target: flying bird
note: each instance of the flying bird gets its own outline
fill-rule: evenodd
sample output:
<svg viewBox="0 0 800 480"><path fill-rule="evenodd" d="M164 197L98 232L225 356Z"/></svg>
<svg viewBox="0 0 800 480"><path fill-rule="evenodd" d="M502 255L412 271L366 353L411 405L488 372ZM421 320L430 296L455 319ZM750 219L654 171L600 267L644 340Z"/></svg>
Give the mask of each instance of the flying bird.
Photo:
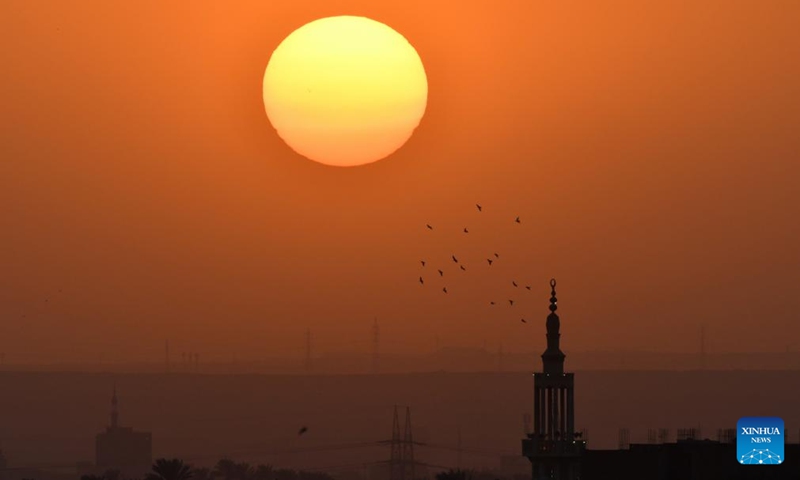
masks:
<svg viewBox="0 0 800 480"><path fill-rule="evenodd" d="M499 258L499 254L498 253L494 253L495 258Z"/></svg>
<svg viewBox="0 0 800 480"><path fill-rule="evenodd" d="M304 426L302 427L301 427L298 433L298 435L302 435L308 431L308 428Z"/></svg>
<svg viewBox="0 0 800 480"><path fill-rule="evenodd" d="M513 300L509 300L510 306L513 306L514 302Z"/></svg>
<svg viewBox="0 0 800 480"><path fill-rule="evenodd" d="M424 285L424 282L423 277L420 276L419 279L419 283L423 285Z"/></svg>
<svg viewBox="0 0 800 480"><path fill-rule="evenodd" d="M452 255L452 258L455 263L458 263L458 259L454 256L456 255Z"/></svg>
<svg viewBox="0 0 800 480"><path fill-rule="evenodd" d="M514 281L512 281L512 285L515 287L518 287L518 284Z"/></svg>
<svg viewBox="0 0 800 480"><path fill-rule="evenodd" d="M522 323L527 323L525 319L523 317L521 320Z"/></svg>
<svg viewBox="0 0 800 480"><path fill-rule="evenodd" d="M443 291L445 294L448 293L447 288L445 287L443 287Z"/></svg>
<svg viewBox="0 0 800 480"><path fill-rule="evenodd" d="M464 233L469 233L468 229L465 227L463 230Z"/></svg>
<svg viewBox="0 0 800 480"><path fill-rule="evenodd" d="M421 265L424 267L426 264L427 263L423 260L421 260Z"/></svg>
<svg viewBox="0 0 800 480"><path fill-rule="evenodd" d="M496 302L492 301L491 300L490 305L495 305L495 303Z"/></svg>
<svg viewBox="0 0 800 480"><path fill-rule="evenodd" d="M531 286L526 286L524 287L528 290L531 290Z"/></svg>
<svg viewBox="0 0 800 480"><path fill-rule="evenodd" d="M463 271L467 270L466 269L464 265L460 265L460 269Z"/></svg>
<svg viewBox="0 0 800 480"><path fill-rule="evenodd" d="M479 212L482 211L482 206L480 204L476 204L476 206Z"/></svg>
<svg viewBox="0 0 800 480"><path fill-rule="evenodd" d="M426 224L426 227L430 230L434 229L433 228L430 224Z"/></svg>
<svg viewBox="0 0 800 480"><path fill-rule="evenodd" d="M518 215L515 220L516 223L521 223L520 218Z"/></svg>
<svg viewBox="0 0 800 480"><path fill-rule="evenodd" d="M493 262L493 260L489 259L487 259L488 264L491 266Z"/></svg>
<svg viewBox="0 0 800 480"><path fill-rule="evenodd" d="M440 275L441 276L443 276L443 271L439 269L438 272Z"/></svg>

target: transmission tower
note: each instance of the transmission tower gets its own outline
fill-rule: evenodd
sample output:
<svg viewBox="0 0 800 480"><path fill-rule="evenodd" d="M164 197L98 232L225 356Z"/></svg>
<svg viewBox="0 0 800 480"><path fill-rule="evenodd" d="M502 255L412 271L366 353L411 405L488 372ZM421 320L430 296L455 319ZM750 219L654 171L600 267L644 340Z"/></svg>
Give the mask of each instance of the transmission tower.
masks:
<svg viewBox="0 0 800 480"><path fill-rule="evenodd" d="M379 328L377 318L374 319L374 324L372 328L372 333L373 337L372 340L373 344L372 361L372 373L378 373L379 369Z"/></svg>
<svg viewBox="0 0 800 480"><path fill-rule="evenodd" d="M404 480L405 467L403 459L404 447L404 443L402 439L401 440L397 405L394 409L391 444L390 467L390 480Z"/></svg>
<svg viewBox="0 0 800 480"><path fill-rule="evenodd" d="M309 328L306 332L305 337L306 343L305 362L304 366L307 373L310 373L311 369L311 333Z"/></svg>
<svg viewBox="0 0 800 480"><path fill-rule="evenodd" d="M404 480L415 480L415 474L414 443L412 433L411 424L410 407L406 407L405 430L404 434L402 451L404 471Z"/></svg>

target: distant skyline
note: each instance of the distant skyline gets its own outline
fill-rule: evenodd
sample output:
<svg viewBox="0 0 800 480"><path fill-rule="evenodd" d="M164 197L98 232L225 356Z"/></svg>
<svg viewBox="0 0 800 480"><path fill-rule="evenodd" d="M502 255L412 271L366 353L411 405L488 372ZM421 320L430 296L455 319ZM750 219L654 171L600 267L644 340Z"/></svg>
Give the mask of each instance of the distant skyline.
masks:
<svg viewBox="0 0 800 480"><path fill-rule="evenodd" d="M244 1L234 5L82 2L42 3L7 1L0 6L0 61L5 66L0 123L0 346L7 363L162 360L165 338L174 339L173 352L190 351L206 356L256 358L296 346L301 361L307 327L320 344L358 342L368 352L373 318L378 317L386 349L393 342L412 352L430 352L436 336L449 345L503 344L508 351L543 351L549 278L558 277L564 352L625 349L697 352L701 325L706 325L706 351L785 351L787 346L800 349L800 222L800 82L799 4L778 1L735 3L721 1L649 4L625 0L580 6L517 1L453 6L428 2L307 1L290 3ZM408 143L385 161L340 170L310 162L292 151L275 133L264 111L261 83L270 54L290 32L313 19L342 14L367 16L390 26L410 41L425 65L429 90L426 114ZM455 253L466 266L445 294L417 283L423 269L447 263ZM482 262L496 250L502 257L490 267ZM514 294L517 304L489 306L490 299L506 302ZM530 291L515 291L511 279L533 287Z"/></svg>

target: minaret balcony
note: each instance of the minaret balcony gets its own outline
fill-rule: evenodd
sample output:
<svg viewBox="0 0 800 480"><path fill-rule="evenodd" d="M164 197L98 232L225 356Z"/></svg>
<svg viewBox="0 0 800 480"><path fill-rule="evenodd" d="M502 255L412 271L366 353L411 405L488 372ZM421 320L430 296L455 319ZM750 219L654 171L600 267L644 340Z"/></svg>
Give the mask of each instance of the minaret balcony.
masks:
<svg viewBox="0 0 800 480"><path fill-rule="evenodd" d="M522 440L522 452L523 456L530 458L559 457L569 457L582 456L586 448L586 441L576 439L572 440L562 439L554 439L538 438L532 435L528 438Z"/></svg>

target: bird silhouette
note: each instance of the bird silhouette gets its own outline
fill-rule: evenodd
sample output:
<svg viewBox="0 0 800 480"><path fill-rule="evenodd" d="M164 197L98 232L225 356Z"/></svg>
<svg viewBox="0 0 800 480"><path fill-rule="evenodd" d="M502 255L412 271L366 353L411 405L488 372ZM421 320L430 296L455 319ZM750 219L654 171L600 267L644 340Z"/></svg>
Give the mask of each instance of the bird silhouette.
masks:
<svg viewBox="0 0 800 480"><path fill-rule="evenodd" d="M438 273L441 275L439 276L443 276L443 271L440 269L439 268Z"/></svg>
<svg viewBox="0 0 800 480"><path fill-rule="evenodd" d="M426 227L430 230L434 229L433 228L430 224L426 224Z"/></svg>
<svg viewBox="0 0 800 480"><path fill-rule="evenodd" d="M463 271L467 270L466 269L464 265L460 265L460 269Z"/></svg>
<svg viewBox="0 0 800 480"><path fill-rule="evenodd" d="M424 267L426 264L427 263L423 260L421 260L421 265Z"/></svg>
<svg viewBox="0 0 800 480"><path fill-rule="evenodd" d="M420 276L419 279L419 283L423 285L424 285L424 281L423 277Z"/></svg>
<svg viewBox="0 0 800 480"><path fill-rule="evenodd" d="M525 319L523 317L521 320L522 323L527 323Z"/></svg>
<svg viewBox="0 0 800 480"><path fill-rule="evenodd" d="M518 284L514 281L512 281L512 285L515 287L518 287Z"/></svg>
<svg viewBox="0 0 800 480"><path fill-rule="evenodd" d="M513 306L514 302L513 300L509 300L510 306Z"/></svg>
<svg viewBox="0 0 800 480"><path fill-rule="evenodd" d="M298 433L298 435L302 435L308 431L308 428L304 426L302 427L301 427Z"/></svg>
<svg viewBox="0 0 800 480"><path fill-rule="evenodd" d="M487 259L488 264L491 266L493 262L493 260L489 259Z"/></svg>
<svg viewBox="0 0 800 480"><path fill-rule="evenodd" d="M475 206L478 207L478 211L481 212L483 211L483 206L482 208L480 203L476 203Z"/></svg>
<svg viewBox="0 0 800 480"><path fill-rule="evenodd" d="M496 302L492 301L491 300L490 305L495 305L495 303Z"/></svg>
<svg viewBox="0 0 800 480"><path fill-rule="evenodd" d="M495 258L499 258L499 254L498 253L494 253Z"/></svg>
<svg viewBox="0 0 800 480"><path fill-rule="evenodd" d="M458 263L458 259L454 256L456 255L452 255L452 258L455 263Z"/></svg>
<svg viewBox="0 0 800 480"><path fill-rule="evenodd" d="M528 290L531 290L531 286L527 286L526 284L525 288Z"/></svg>
<svg viewBox="0 0 800 480"><path fill-rule="evenodd" d="M521 223L520 218L518 215L515 220L516 223Z"/></svg>
<svg viewBox="0 0 800 480"><path fill-rule="evenodd" d="M446 287L443 287L443 291L446 295L448 292Z"/></svg>
<svg viewBox="0 0 800 480"><path fill-rule="evenodd" d="M468 229L465 227L463 230L464 233L469 233Z"/></svg>

